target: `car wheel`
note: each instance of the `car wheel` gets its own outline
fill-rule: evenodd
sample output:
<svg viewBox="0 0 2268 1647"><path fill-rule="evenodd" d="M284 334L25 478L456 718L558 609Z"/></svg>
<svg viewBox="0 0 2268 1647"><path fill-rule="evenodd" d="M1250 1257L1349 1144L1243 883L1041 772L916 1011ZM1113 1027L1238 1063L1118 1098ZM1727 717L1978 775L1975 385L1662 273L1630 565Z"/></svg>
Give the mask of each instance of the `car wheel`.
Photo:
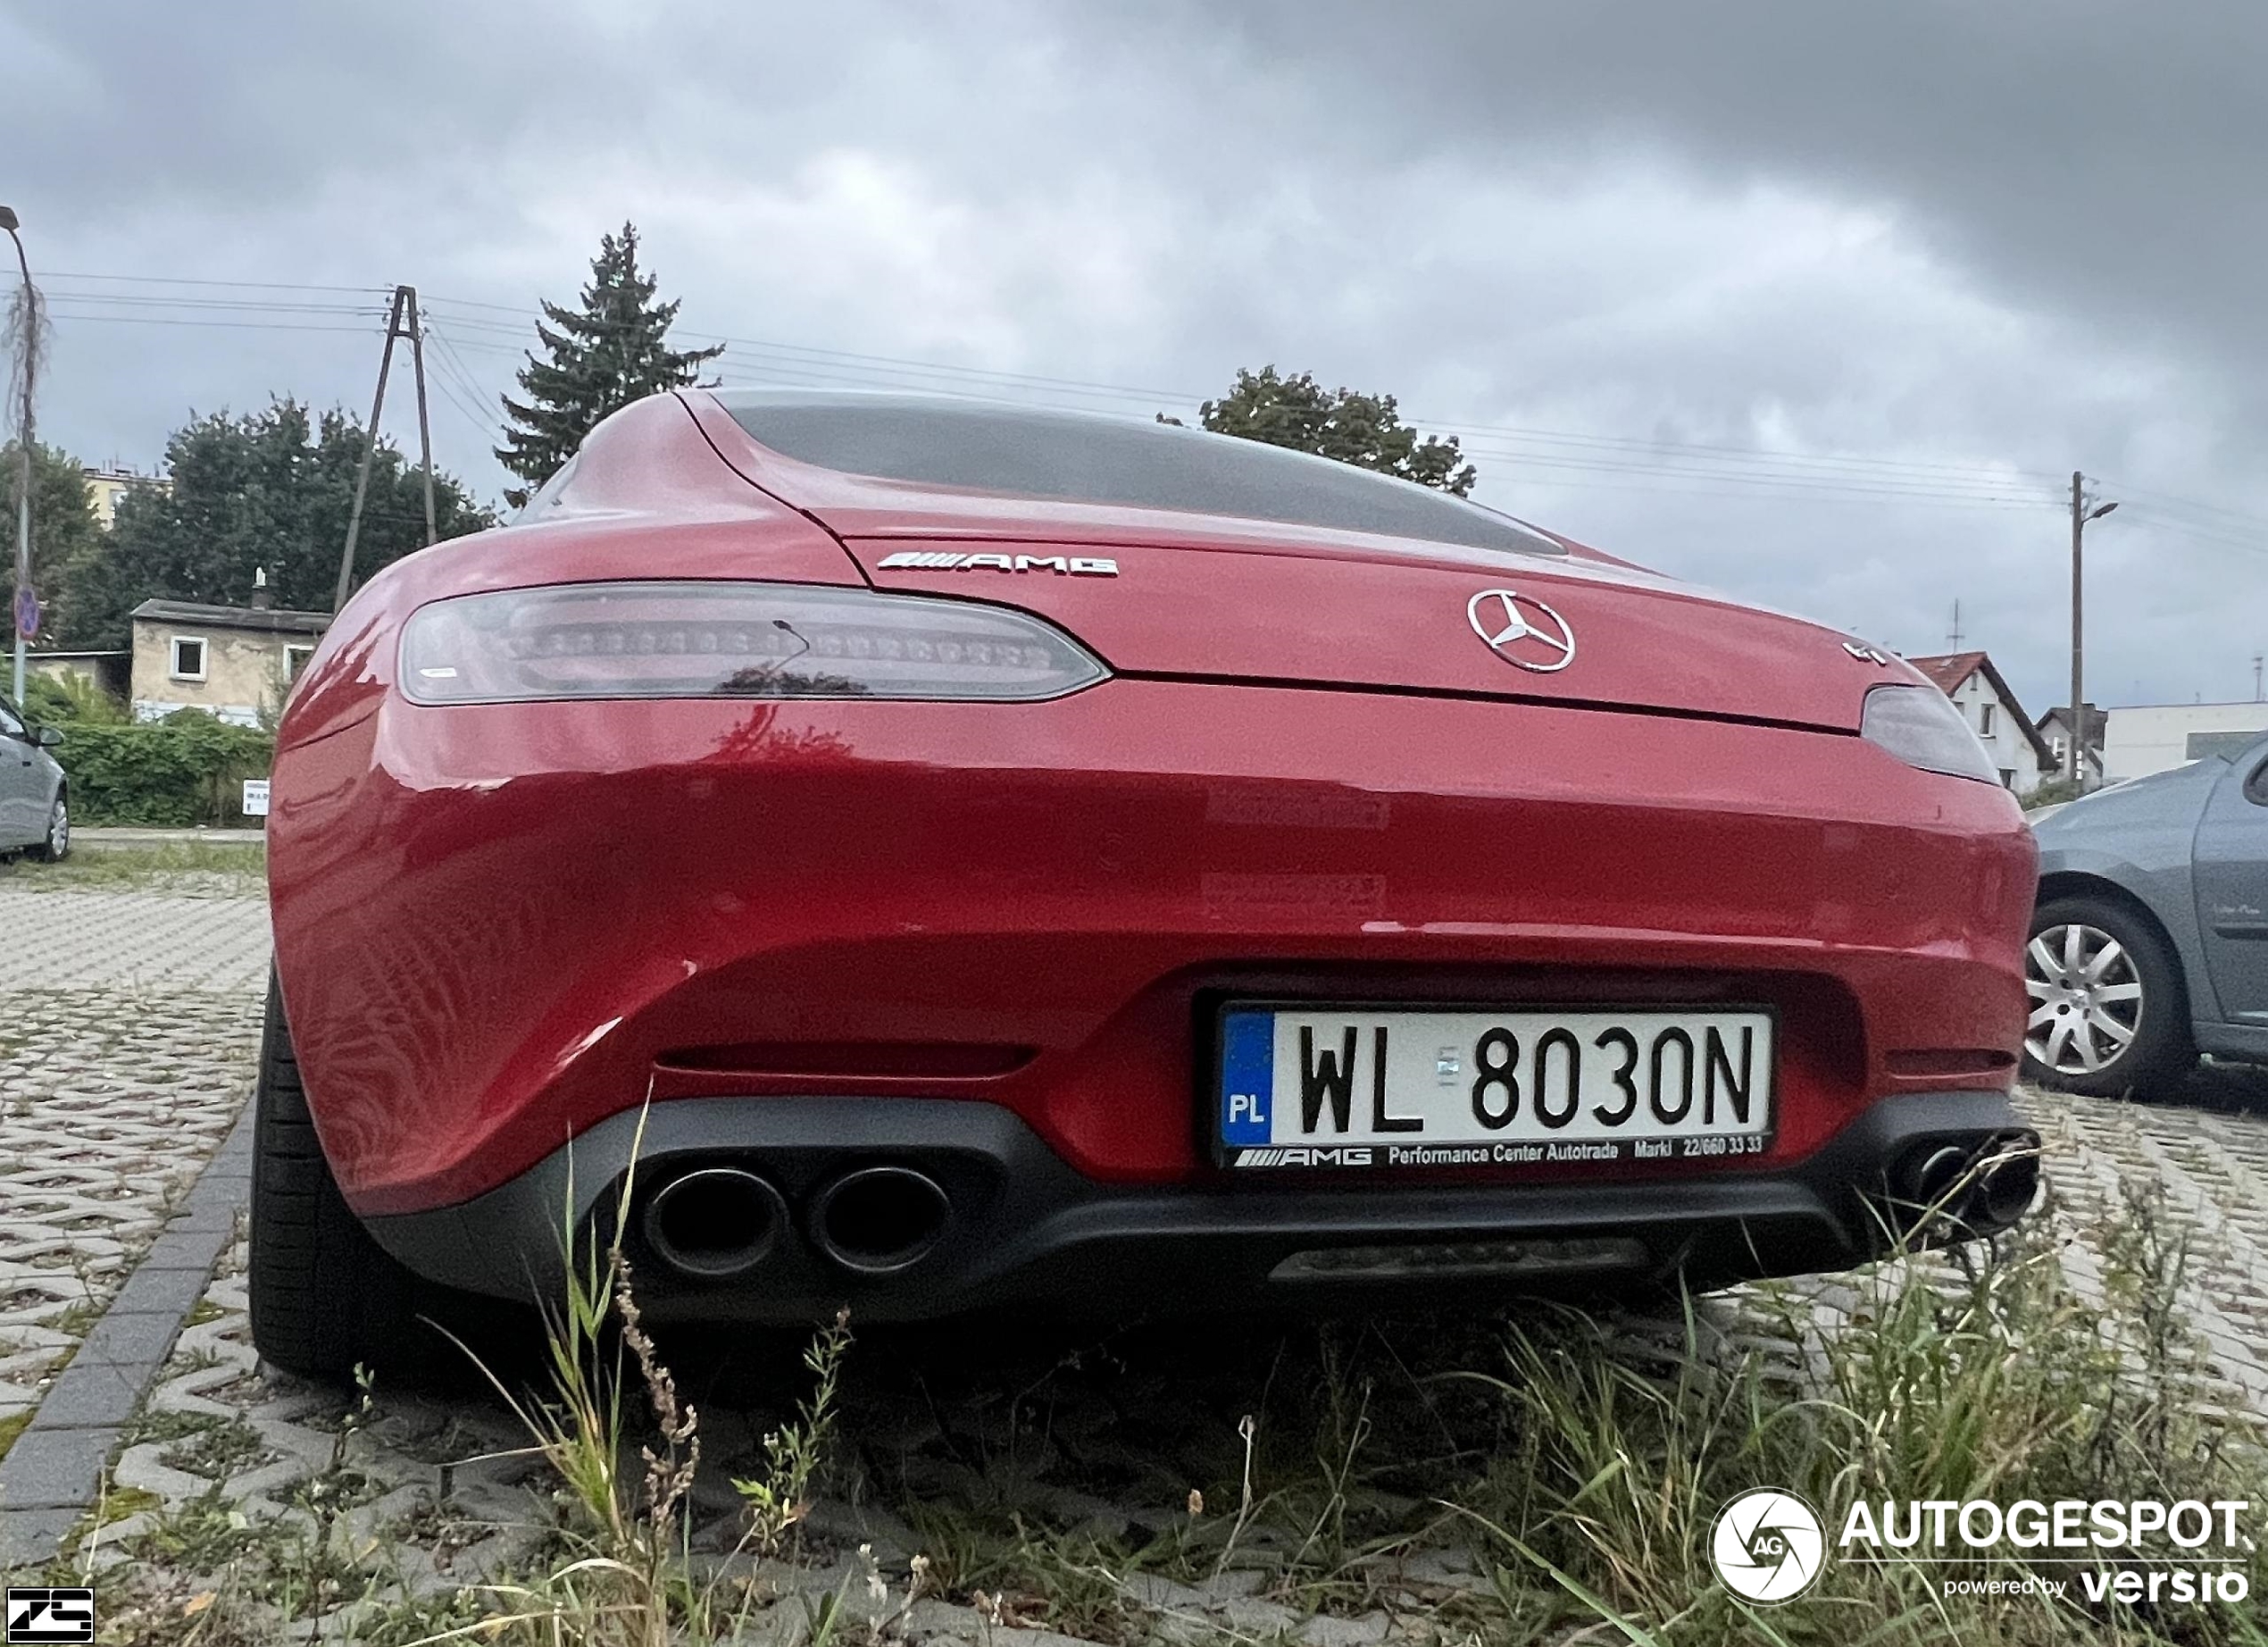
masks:
<svg viewBox="0 0 2268 1647"><path fill-rule="evenodd" d="M71 825L66 797L59 793L52 808L46 832L41 843L32 849L33 855L44 862L60 862L68 857L71 845Z"/></svg>
<svg viewBox="0 0 2268 1647"><path fill-rule="evenodd" d="M377 1244L346 1205L314 1132L279 993L271 972L255 1089L248 1276L251 1332L259 1354L285 1370L318 1377L399 1361L413 1334L411 1274Z"/></svg>
<svg viewBox="0 0 2268 1647"><path fill-rule="evenodd" d="M2089 1095L2150 1094L2179 1081L2194 1065L2186 991L2178 961L2163 936L2148 918L2118 902L2082 897L2053 900L2036 910L2024 959L2030 1006L2022 1063L2024 1077L2042 1084Z"/></svg>

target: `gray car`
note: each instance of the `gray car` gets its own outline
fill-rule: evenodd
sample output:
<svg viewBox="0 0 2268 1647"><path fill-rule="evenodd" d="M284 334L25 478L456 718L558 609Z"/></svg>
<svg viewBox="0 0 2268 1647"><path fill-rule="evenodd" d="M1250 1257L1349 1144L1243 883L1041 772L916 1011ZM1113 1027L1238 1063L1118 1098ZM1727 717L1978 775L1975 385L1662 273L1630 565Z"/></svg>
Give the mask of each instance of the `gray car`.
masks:
<svg viewBox="0 0 2268 1647"><path fill-rule="evenodd" d="M71 837L68 781L63 769L49 751L63 741L63 734L55 729L30 724L13 703L0 695L0 857L27 850L51 862L68 855Z"/></svg>
<svg viewBox="0 0 2268 1647"><path fill-rule="evenodd" d="M2222 1058L2268 1064L2268 738L2238 751L2110 788L2057 809L2037 825L2041 878L2026 967L2031 1006L2023 1064L2028 1079L2101 1096L2166 1088L2180 1081L2200 1052Z"/></svg>

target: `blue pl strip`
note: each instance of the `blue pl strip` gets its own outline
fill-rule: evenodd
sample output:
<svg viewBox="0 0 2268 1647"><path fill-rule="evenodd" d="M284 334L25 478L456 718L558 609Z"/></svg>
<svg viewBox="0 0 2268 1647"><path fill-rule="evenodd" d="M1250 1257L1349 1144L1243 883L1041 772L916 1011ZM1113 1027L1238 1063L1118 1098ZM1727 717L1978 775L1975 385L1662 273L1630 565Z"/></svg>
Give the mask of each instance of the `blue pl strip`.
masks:
<svg viewBox="0 0 2268 1647"><path fill-rule="evenodd" d="M1222 1026L1221 1118L1222 1143L1231 1147L1267 1146L1272 1141L1272 1088L1274 1028L1272 1013L1243 1011L1226 1014Z"/></svg>

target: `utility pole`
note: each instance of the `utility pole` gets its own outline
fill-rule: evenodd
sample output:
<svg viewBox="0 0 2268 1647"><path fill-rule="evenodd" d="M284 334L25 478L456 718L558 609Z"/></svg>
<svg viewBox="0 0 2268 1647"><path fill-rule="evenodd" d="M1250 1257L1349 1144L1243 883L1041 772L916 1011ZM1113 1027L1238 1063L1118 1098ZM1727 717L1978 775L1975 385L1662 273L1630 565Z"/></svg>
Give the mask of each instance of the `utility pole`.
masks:
<svg viewBox="0 0 2268 1647"><path fill-rule="evenodd" d="M30 278L27 256L19 233L20 221L13 208L0 205L0 229L8 233L14 246L21 276L21 295L19 308L21 397L17 423L19 458L17 529L12 611L14 628L11 700L21 709L24 698L28 639L38 630L38 606L32 586L30 545L35 388L42 336L39 295Z"/></svg>
<svg viewBox="0 0 2268 1647"><path fill-rule="evenodd" d="M2065 777L2076 787L2081 782L2085 736L2083 697L2082 548L2084 526L2118 508L2117 502L2103 503L2089 508L2082 472L2074 470L2071 481L2071 674L2070 704L2072 724Z"/></svg>
<svg viewBox="0 0 2268 1647"><path fill-rule="evenodd" d="M2255 702L2264 701L2264 663L2268 661L2268 656L2256 652L2253 663L2255 676Z"/></svg>
<svg viewBox="0 0 2268 1647"><path fill-rule="evenodd" d="M411 347L421 447L427 545L438 540L436 522L427 392L417 296L414 287L397 285L392 297L363 455L359 467L334 600L334 612L342 610L352 590L354 559L365 498L379 436L379 428L396 340L406 338Z"/></svg>
<svg viewBox="0 0 2268 1647"><path fill-rule="evenodd" d="M1960 603L1957 598L1953 602L1952 622L1948 638L1952 650L1958 653L1964 638L1960 618Z"/></svg>

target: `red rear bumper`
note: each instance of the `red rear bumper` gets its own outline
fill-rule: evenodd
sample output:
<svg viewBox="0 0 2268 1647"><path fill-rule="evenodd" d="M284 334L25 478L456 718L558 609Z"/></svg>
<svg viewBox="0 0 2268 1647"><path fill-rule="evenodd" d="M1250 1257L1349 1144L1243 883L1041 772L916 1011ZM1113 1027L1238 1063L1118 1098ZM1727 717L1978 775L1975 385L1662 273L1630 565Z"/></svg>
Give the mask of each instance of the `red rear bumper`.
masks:
<svg viewBox="0 0 2268 1647"><path fill-rule="evenodd" d="M281 756L270 827L279 970L323 1143L350 1202L367 1216L462 1203L516 1176L586 1129L646 1099L826 1094L975 1099L1011 1108L1074 1170L1096 1181L1164 1184L1205 1178L1196 1070L1203 999L1216 991L1370 999L1769 999L1782 1011L1780 1133L1750 1171L1805 1159L1880 1096L2007 1085L2024 1009L2019 954L2033 889L2033 846L2011 800L1997 790L1914 771L1855 738L1664 716L1363 693L1119 681L1052 704L597 702L419 709L389 698L378 715Z"/></svg>

